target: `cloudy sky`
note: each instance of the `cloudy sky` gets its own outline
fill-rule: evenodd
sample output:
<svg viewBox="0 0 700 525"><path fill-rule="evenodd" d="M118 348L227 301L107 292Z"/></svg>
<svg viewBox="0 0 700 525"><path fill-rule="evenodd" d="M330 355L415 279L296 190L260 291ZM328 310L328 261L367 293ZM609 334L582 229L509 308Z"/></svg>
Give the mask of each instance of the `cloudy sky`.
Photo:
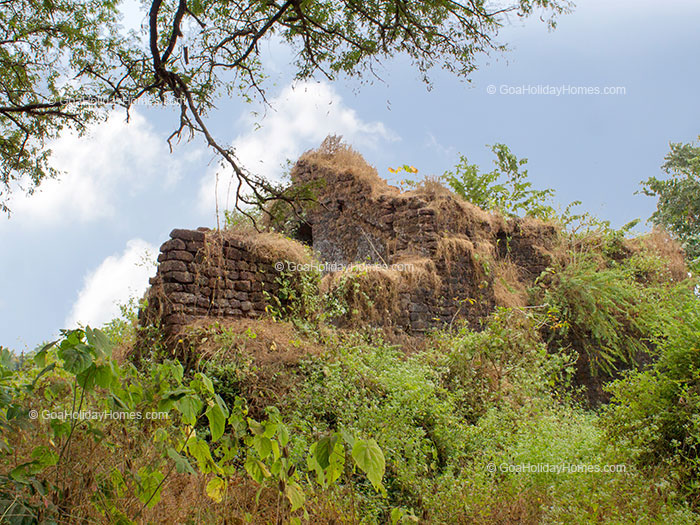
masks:
<svg viewBox="0 0 700 525"><path fill-rule="evenodd" d="M319 144L328 133L340 134L389 180L388 167L409 163L419 168L421 174L440 174L454 165L460 152L487 169L493 161L486 145L504 142L520 157L528 157L530 174L536 187L555 189L560 206L579 199L584 209L619 226L635 218L647 219L656 204L650 199L636 194L640 181L658 174L670 141L692 142L700 133L700 70L696 67L700 49L700 3L692 0L670 0L662 4L644 0L581 0L573 13L560 19L557 30L550 32L539 20L516 21L501 32L501 40L510 44L510 53L485 59L469 84L435 70L430 91L401 57L383 66L380 80L367 85L342 79L332 84L323 81L292 84L288 52L272 42L264 49L271 78L268 88L271 109L232 100L220 100L210 122L220 141L233 143L241 160L252 170L269 177L280 177L286 161ZM170 154L165 140L176 124L176 113L166 108L137 107L128 125L119 111L85 137L63 136L53 145L54 165L65 173L60 180L47 181L33 197L17 196L11 204L12 217L0 219L0 344L20 351L30 349L63 329L82 323L100 325L119 313L118 305L144 293L158 248L174 227L214 226L216 158L200 142L183 143ZM578 88L623 88L624 95L574 95ZM130 2L124 23L137 27L142 19ZM524 85L541 94L522 94ZM218 202L225 205L226 195L222 189Z"/></svg>

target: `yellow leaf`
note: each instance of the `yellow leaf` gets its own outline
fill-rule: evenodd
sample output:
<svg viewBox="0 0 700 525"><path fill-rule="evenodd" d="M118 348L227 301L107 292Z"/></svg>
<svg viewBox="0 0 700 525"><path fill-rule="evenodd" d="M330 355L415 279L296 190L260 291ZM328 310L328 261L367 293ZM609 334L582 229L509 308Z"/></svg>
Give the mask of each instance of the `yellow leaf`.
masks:
<svg viewBox="0 0 700 525"><path fill-rule="evenodd" d="M206 488L206 492L209 497L216 502L219 503L221 502L223 497L223 493L226 487L225 481L220 478L215 477L207 484Z"/></svg>

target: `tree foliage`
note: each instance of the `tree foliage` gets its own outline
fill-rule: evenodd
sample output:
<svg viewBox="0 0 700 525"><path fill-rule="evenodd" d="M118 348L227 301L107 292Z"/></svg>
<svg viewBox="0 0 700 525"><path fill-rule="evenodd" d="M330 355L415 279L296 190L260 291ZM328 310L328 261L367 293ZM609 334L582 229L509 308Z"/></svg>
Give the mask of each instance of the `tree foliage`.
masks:
<svg viewBox="0 0 700 525"><path fill-rule="evenodd" d="M651 218L652 222L665 228L680 240L689 259L694 259L700 257L700 145L695 145L691 143L670 143L670 151L666 156L662 168L670 177L666 179L651 177L643 183L643 194L658 197L657 208Z"/></svg>
<svg viewBox="0 0 700 525"><path fill-rule="evenodd" d="M130 108L136 101L172 99L179 108L179 121L169 140L200 134L234 172L238 182L236 202L256 202L266 195L267 183L240 165L232 149L217 142L204 120L218 96L264 97L265 68L260 55L260 44L273 38L294 50L296 76L299 80L321 74L332 80L339 75L364 75L380 62L398 54L406 54L427 82L429 70L437 65L465 78L475 70L478 56L505 48L494 39L508 14L524 18L537 10L553 17L569 9L569 0L514 0L497 9L483 0L464 2L438 0L424 1L315 1L305 0L232 2L219 0L149 0L142 3L147 21L140 32L125 32L119 24L119 1L37 0L0 1L0 154L2 159L0 205L6 212L8 195L19 185L29 192L52 172L47 145L66 126L84 132L86 125L105 117L109 109L116 107ZM241 189L252 189L252 198L242 196Z"/></svg>
<svg viewBox="0 0 700 525"><path fill-rule="evenodd" d="M484 209L494 209L508 215L524 214L543 219L553 218L555 211L548 203L554 193L553 189L539 190L532 189L532 183L528 181L528 170L523 167L527 164L527 159L518 159L505 144L496 144L490 147L496 157L494 161L494 171L481 173L478 165L470 164L466 156L461 156L453 172L444 173L443 178L451 189L468 201Z"/></svg>

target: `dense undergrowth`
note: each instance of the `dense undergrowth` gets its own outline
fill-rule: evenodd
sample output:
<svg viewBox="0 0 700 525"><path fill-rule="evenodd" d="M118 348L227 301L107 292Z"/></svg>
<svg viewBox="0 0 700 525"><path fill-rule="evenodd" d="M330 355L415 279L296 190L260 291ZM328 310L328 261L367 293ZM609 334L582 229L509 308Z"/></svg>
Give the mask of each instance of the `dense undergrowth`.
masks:
<svg viewBox="0 0 700 525"><path fill-rule="evenodd" d="M179 352L200 353L184 367L156 343L158 334L136 334L129 321L115 321L103 329L66 332L56 345L18 360L3 350L2 378L3 464L0 493L3 521L10 523L92 522L265 523L300 521L315 523L609 523L696 523L698 502L700 312L691 285L640 276L635 262L601 269L585 257L582 263L551 272L544 293L545 309L496 310L479 332L460 325L414 342L375 329L339 330L328 324L295 323L293 307L285 318L198 326L183 336ZM611 385L612 403L598 410L585 409L574 383L576 353L567 343L589 332L587 352L607 346L631 354L642 340L659 359L644 371L630 371ZM62 411L138 413L142 419L69 419L55 416ZM137 345L151 344L150 353L140 349L141 360L129 360ZM145 413L167 413L167 418L146 419Z"/></svg>
<svg viewBox="0 0 700 525"><path fill-rule="evenodd" d="M22 357L0 348L0 411L2 467L0 471L0 522L15 523L618 523L697 523L700 518L700 315L696 283L667 236L656 232L632 239L598 222L583 232L563 233L552 264L527 291L527 307L497 309L477 328L455 322L420 339L373 327L338 328L333 321L372 299L358 288L350 305L342 294L319 291L319 274L280 283L283 297L272 298L266 319L202 322L187 329L174 344L165 343L157 327L137 328L134 309L97 331L89 328L63 332L59 340ZM591 388L600 388L607 404L591 398ZM353 290L352 277L342 285Z"/></svg>

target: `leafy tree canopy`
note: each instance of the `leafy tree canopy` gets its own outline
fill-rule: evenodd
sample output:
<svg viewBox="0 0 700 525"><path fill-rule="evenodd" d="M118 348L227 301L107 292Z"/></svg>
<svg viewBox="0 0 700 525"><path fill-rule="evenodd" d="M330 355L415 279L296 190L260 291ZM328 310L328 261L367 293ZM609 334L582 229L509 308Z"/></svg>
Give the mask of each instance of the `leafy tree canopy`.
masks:
<svg viewBox="0 0 700 525"><path fill-rule="evenodd" d="M495 209L507 215L515 216L523 214L543 219L555 218L556 212L548 203L555 193L552 189L541 190L532 189L532 183L528 181L527 159L518 159L505 144L496 144L490 147L496 157L494 161L495 169L484 174L476 164L470 164L467 158L462 155L454 170L444 174L443 179L452 190L467 200L485 209Z"/></svg>
<svg viewBox="0 0 700 525"><path fill-rule="evenodd" d="M700 257L700 145L695 145L691 143L670 143L670 151L666 156L662 168L670 177L666 179L659 179L653 176L644 182L642 191L645 195L658 197L657 208L651 218L652 222L663 227L676 236L682 243L688 258L693 259Z"/></svg>
<svg viewBox="0 0 700 525"><path fill-rule="evenodd" d="M9 193L19 187L30 192L45 178L55 174L50 167L47 143L67 127L83 132L88 124L104 119L111 107L129 108L139 99L172 100L178 105L180 118L169 141L200 134L233 170L238 180L237 205L248 198L240 195L241 187L253 189L252 203L266 194L267 184L239 164L232 149L220 145L208 129L204 118L218 96L264 97L263 81L266 76L258 47L266 39L274 38L294 49L296 76L301 80L321 73L331 80L340 74L361 75L372 71L374 65L397 54L406 54L427 82L429 69L437 65L467 79L481 54L505 49L494 38L508 16L525 17L537 12L549 17L552 26L555 16L570 9L569 0L512 0L496 4L482 0L457 1L447 0L361 0L271 0L232 2L224 0L142 0L146 21L140 33L124 31L120 26L119 0L0 0L0 207L6 212Z"/></svg>

